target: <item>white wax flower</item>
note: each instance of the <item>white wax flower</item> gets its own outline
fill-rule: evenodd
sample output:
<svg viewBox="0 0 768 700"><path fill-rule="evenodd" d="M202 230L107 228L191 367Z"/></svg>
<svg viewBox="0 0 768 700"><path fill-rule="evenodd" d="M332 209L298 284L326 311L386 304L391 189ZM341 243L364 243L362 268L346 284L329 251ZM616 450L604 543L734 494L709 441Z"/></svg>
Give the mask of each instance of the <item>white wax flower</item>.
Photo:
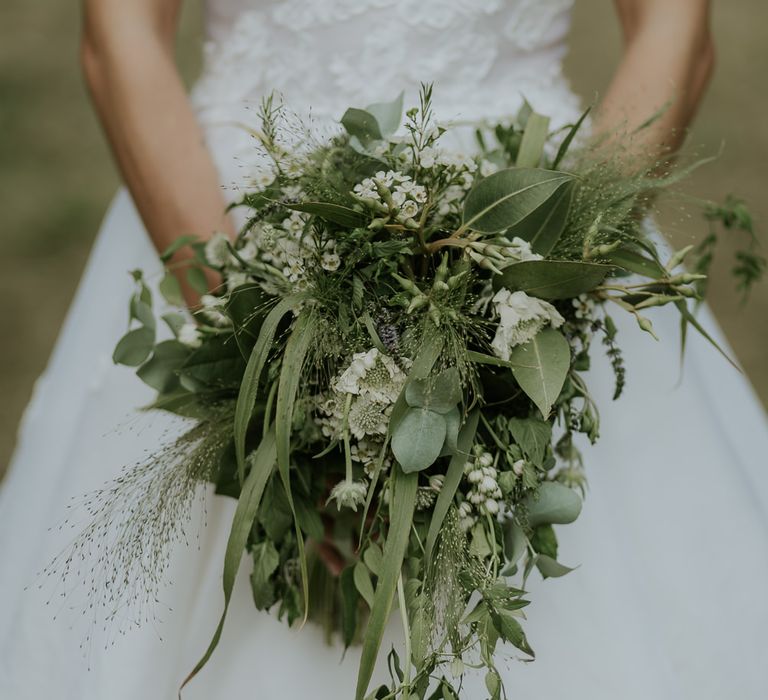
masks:
<svg viewBox="0 0 768 700"><path fill-rule="evenodd" d="M511 292L505 288L501 288L494 296L492 300L496 311L499 317L499 324L494 338L491 347L495 355L501 359L508 360L512 348L528 342L538 334L544 327L549 326L556 328L564 324L564 319L550 303L528 295L521 291Z"/></svg>
<svg viewBox="0 0 768 700"><path fill-rule="evenodd" d="M200 346L202 341L200 332L196 323L184 323L179 329L177 338L179 342L190 347L195 348Z"/></svg>
<svg viewBox="0 0 768 700"><path fill-rule="evenodd" d="M532 252L530 242L519 237L515 237L511 240L511 244L507 249L507 251L515 256L519 261L542 260L543 256L539 254Z"/></svg>
<svg viewBox="0 0 768 700"><path fill-rule="evenodd" d="M209 264L216 267L223 267L229 262L231 255L228 245L229 240L225 233L217 232L206 242L204 250L205 257Z"/></svg>

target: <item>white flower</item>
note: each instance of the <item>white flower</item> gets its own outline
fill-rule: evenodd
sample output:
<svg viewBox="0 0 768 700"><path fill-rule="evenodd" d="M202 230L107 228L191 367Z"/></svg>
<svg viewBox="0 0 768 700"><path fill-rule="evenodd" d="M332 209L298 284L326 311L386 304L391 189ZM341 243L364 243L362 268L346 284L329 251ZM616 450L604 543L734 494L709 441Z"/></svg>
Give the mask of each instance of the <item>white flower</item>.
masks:
<svg viewBox="0 0 768 700"><path fill-rule="evenodd" d="M391 357L380 352L375 347L366 352L355 353L349 366L339 377L335 383L334 388L338 393L370 396L373 400L385 403L394 403L399 395L406 378L404 373Z"/></svg>
<svg viewBox="0 0 768 700"><path fill-rule="evenodd" d="M407 197L406 193L399 188L396 188L392 193L392 200L394 204L398 207L402 206L405 202Z"/></svg>
<svg viewBox="0 0 768 700"><path fill-rule="evenodd" d="M347 481L345 480L335 485L332 490L328 501L335 500L339 511L343 507L357 511L357 506L365 502L367 491L367 484L363 481Z"/></svg>
<svg viewBox="0 0 768 700"><path fill-rule="evenodd" d="M215 267L223 267L229 262L231 255L228 245L229 240L225 233L217 232L206 242L204 250L205 257L209 264Z"/></svg>
<svg viewBox="0 0 768 700"><path fill-rule="evenodd" d="M490 346L498 358L505 360L509 359L511 349L529 341L548 325L556 328L564 324L564 319L550 303L528 295L523 291L511 292L505 288L501 288L494 296L492 301L499 318L499 324L494 338Z"/></svg>
<svg viewBox="0 0 768 700"><path fill-rule="evenodd" d="M480 174L484 177L486 177L498 171L499 167L491 161L483 159L481 162L479 170Z"/></svg>
<svg viewBox="0 0 768 700"><path fill-rule="evenodd" d="M335 272L340 266L341 261L338 254L334 252L324 252L321 257L321 267L328 272Z"/></svg>
<svg viewBox="0 0 768 700"><path fill-rule="evenodd" d="M200 301L202 305L201 313L216 326L225 326L230 325L231 321L221 310L225 303L225 299L208 294L201 296Z"/></svg>
<svg viewBox="0 0 768 700"><path fill-rule="evenodd" d="M513 256L519 261L542 260L544 256L532 252L530 242L518 237L514 237L507 248L507 252Z"/></svg>
<svg viewBox="0 0 768 700"><path fill-rule="evenodd" d="M352 404L348 416L348 424L350 432L359 440L363 439L367 436L386 434L389 421L389 415L390 403L376 400L369 396L360 396Z"/></svg>
<svg viewBox="0 0 768 700"><path fill-rule="evenodd" d="M249 275L246 273L239 270L230 270L225 273L227 284L229 289L233 289L239 286L246 284L249 280Z"/></svg>
<svg viewBox="0 0 768 700"><path fill-rule="evenodd" d="M433 490L437 492L441 491L444 484L445 476L440 474L428 477L429 487Z"/></svg>
<svg viewBox="0 0 768 700"><path fill-rule="evenodd" d="M593 314L595 306L594 300L588 294L582 294L572 300L572 303L575 308L575 318L582 320L587 320L591 318Z"/></svg>
<svg viewBox="0 0 768 700"><path fill-rule="evenodd" d="M238 255L243 261L248 262L255 260L258 254L258 249L255 243L249 240L242 247L237 250Z"/></svg>
<svg viewBox="0 0 768 700"><path fill-rule="evenodd" d="M179 342L190 347L195 348L200 347L202 340L201 335L197 325L194 323L184 323L179 329L177 338Z"/></svg>
<svg viewBox="0 0 768 700"><path fill-rule="evenodd" d="M515 461L512 466L512 470L518 477L522 476L524 468L526 464L525 459L520 459Z"/></svg>
<svg viewBox="0 0 768 700"><path fill-rule="evenodd" d="M438 151L432 147L424 147L419 154L419 162L422 168L431 169L437 161Z"/></svg>
<svg viewBox="0 0 768 700"><path fill-rule="evenodd" d="M400 210L400 216L404 219L413 219L418 215L419 211L419 207L417 203L412 200L407 200L402 206Z"/></svg>
<svg viewBox="0 0 768 700"><path fill-rule="evenodd" d="M366 178L360 183L354 186L353 192L358 198L380 200L380 196L376 188L374 181L370 178Z"/></svg>
<svg viewBox="0 0 768 700"><path fill-rule="evenodd" d="M482 508L491 515L496 515L499 511L499 504L496 500L488 498L482 505Z"/></svg>
<svg viewBox="0 0 768 700"><path fill-rule="evenodd" d="M275 179L275 174L273 170L269 168L265 168L264 170L253 177L251 181L254 188L258 191L262 191L271 185Z"/></svg>

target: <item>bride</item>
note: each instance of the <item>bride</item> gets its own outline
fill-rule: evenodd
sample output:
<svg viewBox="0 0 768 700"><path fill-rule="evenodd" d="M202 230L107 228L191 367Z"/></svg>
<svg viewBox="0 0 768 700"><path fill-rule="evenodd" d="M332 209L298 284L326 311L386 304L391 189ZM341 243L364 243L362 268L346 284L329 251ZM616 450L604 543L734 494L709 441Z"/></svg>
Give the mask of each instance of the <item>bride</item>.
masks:
<svg viewBox="0 0 768 700"><path fill-rule="evenodd" d="M111 364L111 349L124 330L131 269L160 270L155 255L181 234L236 230L223 211L259 168L246 129L261 96L276 88L292 109L305 110L320 126L338 117L343 108L392 98L404 87L411 102L420 81L434 81L437 113L443 120L497 118L516 112L524 98L562 126L578 116L579 105L562 74L571 0L207 0L206 68L189 102L171 59L180 0L86 0L82 59L93 99L127 186L112 205L47 371L38 383L21 429L18 451L0 497L0 697L10 700L171 698L207 645L221 610L220 576L224 544L233 511L232 499L209 495L206 513L196 512L198 544L175 551L159 610L127 635L83 633L88 611L87 590L69 590L63 598L38 589L35 574L71 538L71 530L47 529L64 519L69 498L96 488L151 450L174 428L174 418L158 414L136 420L133 413L152 397L129 370ZM591 489L580 522L563 534L563 551L582 566L564 579L537 582L526 631L539 656L533 664L501 662L507 691L519 700L580 699L758 700L768 690L768 602L768 477L764 470L768 441L765 417L747 382L704 343L691 337L683 377L678 377L675 316L660 312L653 318L663 344L626 327L627 398L604 416L602 441L587 453ZM630 131L665 103L670 106L634 146L651 160L679 146L707 84L714 63L706 0L615 0L625 39L625 52L593 122L594 131ZM220 649L184 692L185 699L351 698L357 666L354 649L344 658L310 625L299 632L254 609L243 566ZM603 405L611 399L610 369L599 365L590 372L590 385ZM469 676L463 692L474 700L488 696L480 679ZM717 334L706 309L702 320Z"/></svg>

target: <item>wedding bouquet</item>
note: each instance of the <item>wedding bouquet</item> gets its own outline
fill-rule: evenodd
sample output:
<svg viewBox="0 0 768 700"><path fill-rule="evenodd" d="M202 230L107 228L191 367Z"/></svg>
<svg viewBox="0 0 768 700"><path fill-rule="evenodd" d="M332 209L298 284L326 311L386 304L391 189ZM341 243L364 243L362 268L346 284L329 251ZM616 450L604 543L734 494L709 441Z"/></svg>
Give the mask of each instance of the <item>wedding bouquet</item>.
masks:
<svg viewBox="0 0 768 700"><path fill-rule="evenodd" d="M274 99L263 102L258 142L271 161L242 203L249 219L235 241L219 233L203 244L185 236L162 256L169 270L158 288L171 304L183 306L173 253L190 244L196 256L186 278L205 293L193 317L184 311L163 315L175 338L158 342L151 292L139 271L130 308L131 327L113 354L159 393L153 406L195 419L194 427L88 501L94 519L86 538L91 546L121 512L123 525L102 549L116 580L132 584L93 591L103 607L124 608L128 595L152 603L167 565L168 544L180 538L199 485L212 480L218 492L238 499L225 556L224 601L228 605L242 556L249 560L254 604L288 621L315 619L346 645L363 643L356 698L458 698L464 666L482 667L491 699L503 693L493 656L500 642L509 642L527 659L534 655L523 628L527 578L535 568L546 579L571 572L560 560L554 526L572 523L579 515L586 482L576 434L598 439L599 411L583 377L596 350L606 352L615 373L617 399L625 382L625 369L611 312L630 313L644 332L655 334L645 309L665 305L676 307L683 323L706 335L691 308L701 299L714 238L664 257L642 221L649 195L678 182L686 168L656 178L609 143L573 146L586 114L568 129L550 134L549 120L526 105L511 123L477 127L477 147L471 157L441 146L451 128L435 125L429 87L423 87L419 106L402 114L402 99L345 112L340 132L325 140L298 134ZM392 683L367 693L386 625L396 605L404 628L403 657L393 649L388 658ZM752 233L749 217L740 201L705 209L709 220ZM745 287L758 276L764 262L750 249L741 254L736 271ZM220 288L208 294L204 267L221 276ZM224 616L209 648L191 676L201 669L219 642Z"/></svg>

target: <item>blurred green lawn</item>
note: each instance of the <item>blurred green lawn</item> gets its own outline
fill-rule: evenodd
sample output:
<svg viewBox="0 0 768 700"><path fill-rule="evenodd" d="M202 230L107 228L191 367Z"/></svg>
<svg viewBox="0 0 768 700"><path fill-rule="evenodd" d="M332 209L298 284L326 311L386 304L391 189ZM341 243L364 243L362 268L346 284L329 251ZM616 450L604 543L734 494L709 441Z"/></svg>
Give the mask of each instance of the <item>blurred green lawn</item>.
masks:
<svg viewBox="0 0 768 700"><path fill-rule="evenodd" d="M84 91L78 69L77 50L80 18L74 4L43 0L3 0L0 9L0 209L2 217L2 244L0 258L0 293L6 301L0 356L0 474L12 452L17 424L37 375L44 367L106 207L119 182ZM764 29L768 20L768 4L755 0L743 0L738 3L718 3L715 13L715 28L719 49L718 72L689 143L701 154L716 152L724 140L725 152L717 163L696 174L688 190L716 199L732 191L748 199L759 222L768 220L765 168L768 161L768 130L765 126L768 96L764 88L766 57ZM768 285L763 283L743 310L727 274L726 264L716 268L712 285L712 306L763 400L768 402L768 365L765 361L768 311ZM615 19L606 0L578 0L568 71L578 92L590 99L604 89L620 49ZM199 0L187 3L180 40L180 60L185 76L190 80L198 68ZM705 228L699 220L678 215L669 218L666 230L680 244L700 236Z"/></svg>

